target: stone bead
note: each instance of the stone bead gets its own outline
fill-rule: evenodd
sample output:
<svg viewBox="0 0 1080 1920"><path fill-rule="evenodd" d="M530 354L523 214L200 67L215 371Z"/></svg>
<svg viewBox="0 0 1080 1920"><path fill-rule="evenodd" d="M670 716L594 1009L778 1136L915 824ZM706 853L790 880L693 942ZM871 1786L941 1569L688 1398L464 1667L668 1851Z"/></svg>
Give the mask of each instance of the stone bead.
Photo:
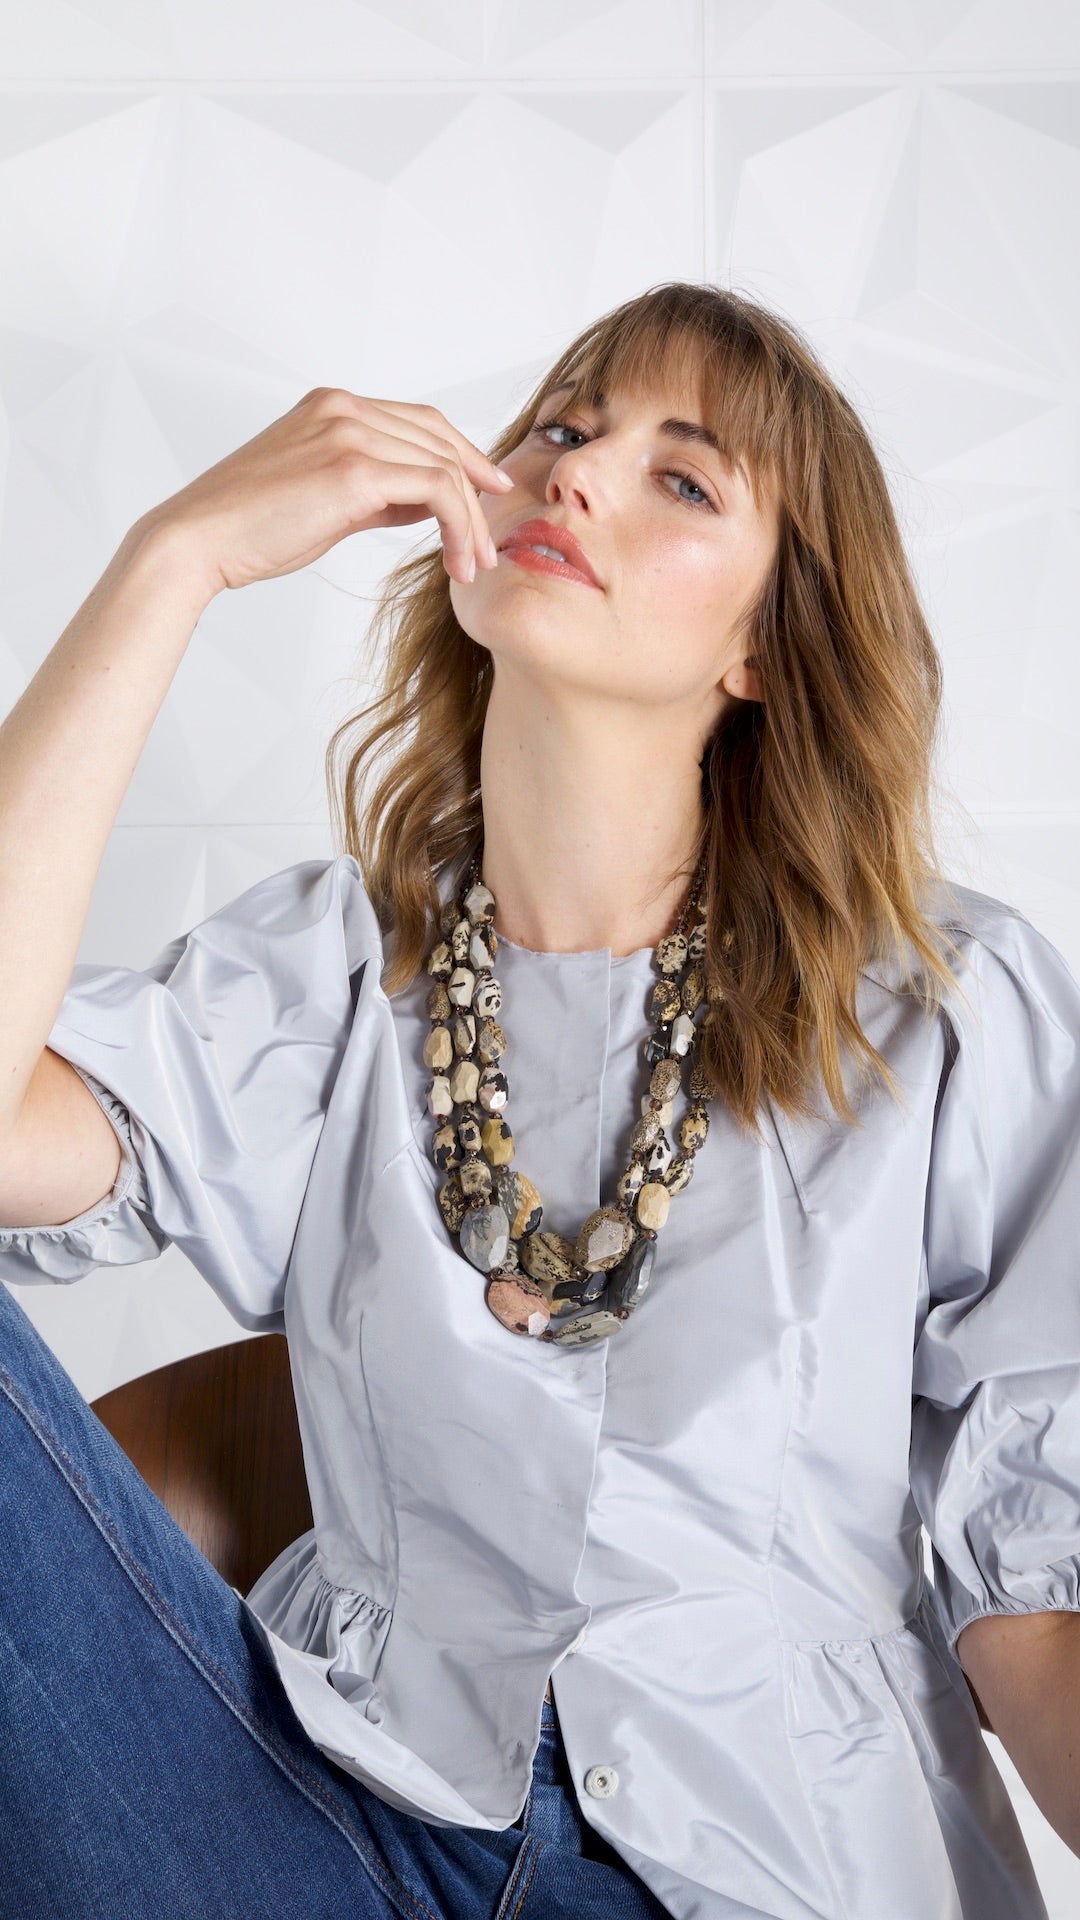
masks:
<svg viewBox="0 0 1080 1920"><path fill-rule="evenodd" d="M673 933L660 941L656 950L656 962L661 973L666 976L673 976L681 971L686 962L688 954L688 941L684 935Z"/></svg>
<svg viewBox="0 0 1080 1920"><path fill-rule="evenodd" d="M429 1110L434 1117L440 1118L449 1115L452 1111L454 1102L450 1089L450 1083L446 1075L436 1074L426 1097Z"/></svg>
<svg viewBox="0 0 1080 1920"><path fill-rule="evenodd" d="M451 1095L456 1103L467 1103L476 1099L480 1070L475 1062L466 1058L458 1058L449 1077L449 1084Z"/></svg>
<svg viewBox="0 0 1080 1920"><path fill-rule="evenodd" d="M466 918L457 920L450 937L451 950L454 958L459 964L465 961L468 955L472 931L470 921Z"/></svg>
<svg viewBox="0 0 1080 1920"><path fill-rule="evenodd" d="M423 1056L426 1066L437 1069L442 1069L450 1065L454 1051L450 1031L445 1025L435 1025L424 1042Z"/></svg>
<svg viewBox="0 0 1080 1920"><path fill-rule="evenodd" d="M609 1275L608 1270L599 1268L591 1273L554 1284L551 1289L552 1307L553 1312L573 1310L577 1307L591 1306L601 1299L607 1287Z"/></svg>
<svg viewBox="0 0 1080 1920"><path fill-rule="evenodd" d="M456 1234L464 1217L467 1206L467 1200L461 1189L458 1171L456 1171L451 1174L438 1190L437 1198L445 1223L452 1234Z"/></svg>
<svg viewBox="0 0 1080 1920"><path fill-rule="evenodd" d="M479 1075L478 1096L481 1105L487 1112L494 1113L500 1112L507 1102L509 1090L507 1076L497 1066L486 1066Z"/></svg>
<svg viewBox="0 0 1080 1920"><path fill-rule="evenodd" d="M463 905L473 922L485 921L491 918L495 904L494 896L482 882L476 881L470 888L464 897Z"/></svg>
<svg viewBox="0 0 1080 1920"><path fill-rule="evenodd" d="M666 1022L673 1020L680 1010L682 1002L679 988L674 981L660 980L654 985L651 1001L651 1013L653 1018Z"/></svg>
<svg viewBox="0 0 1080 1920"><path fill-rule="evenodd" d="M568 1347L583 1345L610 1335L618 1330L622 1323L615 1313L601 1310L568 1323L557 1331L548 1330L548 1337L551 1341Z"/></svg>
<svg viewBox="0 0 1080 1920"><path fill-rule="evenodd" d="M711 1078L707 1072L702 1061L698 1058L692 1066L689 1083L689 1094L692 1100L706 1102L713 1094L714 1090Z"/></svg>
<svg viewBox="0 0 1080 1920"><path fill-rule="evenodd" d="M451 898L442 906L439 918L439 924L441 935L449 941L452 935L453 929L460 917L460 912L456 900Z"/></svg>
<svg viewBox="0 0 1080 1920"><path fill-rule="evenodd" d="M453 966L453 957L450 946L446 941L442 941L433 949L428 961L428 970L433 976L445 977L451 973Z"/></svg>
<svg viewBox="0 0 1080 1920"><path fill-rule="evenodd" d="M575 1249L575 1261L589 1272L605 1271L618 1264L628 1250L633 1238L633 1226L628 1217L617 1208L602 1205L590 1214L580 1229Z"/></svg>
<svg viewBox="0 0 1080 1920"><path fill-rule="evenodd" d="M468 955L471 965L477 970L490 969L493 965L497 954L498 939L492 926L483 926L472 931L468 951Z"/></svg>
<svg viewBox="0 0 1080 1920"><path fill-rule="evenodd" d="M481 1133L484 1155L493 1167L509 1164L514 1157L515 1147L512 1133L506 1121L498 1116L493 1116L482 1126Z"/></svg>
<svg viewBox="0 0 1080 1920"><path fill-rule="evenodd" d="M546 1333L550 1318L550 1307L540 1288L519 1275L512 1276L498 1275L489 1279L485 1294L485 1300L491 1311L504 1327L515 1333L537 1337Z"/></svg>
<svg viewBox="0 0 1080 1920"><path fill-rule="evenodd" d="M516 1241L535 1233L540 1225L543 1211L541 1197L535 1186L524 1173L508 1168L498 1168L495 1173L495 1186L498 1197L508 1214L512 1239Z"/></svg>
<svg viewBox="0 0 1080 1920"><path fill-rule="evenodd" d="M655 1257L655 1241L638 1236L634 1241L624 1260L608 1277L607 1302L610 1309L617 1312L621 1309L631 1311L638 1305L648 1288Z"/></svg>
<svg viewBox="0 0 1080 1920"><path fill-rule="evenodd" d="M452 1011L452 1005L444 983L439 979L432 986L427 996L426 1009L432 1020L442 1022L448 1019Z"/></svg>
<svg viewBox="0 0 1080 1920"><path fill-rule="evenodd" d="M642 1113L646 1115L653 1114L662 1130L671 1124L674 1112L674 1104L672 1099L658 1104L649 1094L642 1097L641 1106Z"/></svg>
<svg viewBox="0 0 1080 1920"><path fill-rule="evenodd" d="M469 1107L459 1116L457 1132L460 1145L465 1155L477 1155L481 1151L482 1141L479 1115L475 1107Z"/></svg>
<svg viewBox="0 0 1080 1920"><path fill-rule="evenodd" d="M664 1183L669 1193L673 1195L682 1192L690 1183L693 1176L694 1168L692 1159L683 1153L672 1158L664 1176Z"/></svg>
<svg viewBox="0 0 1080 1920"><path fill-rule="evenodd" d="M656 1181L648 1180L642 1186L637 1197L637 1216L643 1225L658 1230L662 1229L667 1220L671 1197L667 1187Z"/></svg>
<svg viewBox="0 0 1080 1920"><path fill-rule="evenodd" d="M651 1146L660 1133L661 1123L656 1113L650 1110L636 1124L630 1136L630 1148L632 1152L643 1152Z"/></svg>
<svg viewBox="0 0 1080 1920"><path fill-rule="evenodd" d="M476 1034L476 1024L474 1014L460 1009L455 1010L449 1029L456 1054L462 1056L471 1054L475 1046Z"/></svg>
<svg viewBox="0 0 1080 1920"><path fill-rule="evenodd" d="M458 1143L456 1130L452 1124L446 1124L435 1131L432 1140L432 1157L436 1166L442 1170L448 1170L460 1165L462 1157Z"/></svg>
<svg viewBox="0 0 1080 1920"><path fill-rule="evenodd" d="M503 1271L508 1274L518 1272L520 1268L519 1251L516 1243L511 1236L507 1243L507 1249L503 1262Z"/></svg>
<svg viewBox="0 0 1080 1920"><path fill-rule="evenodd" d="M662 1102L669 1101L680 1088L682 1077L681 1068L677 1060L668 1059L658 1063L653 1070L650 1083L650 1092L653 1098Z"/></svg>
<svg viewBox="0 0 1080 1920"><path fill-rule="evenodd" d="M488 1274L497 1267L501 1267L509 1239L509 1223L505 1211L498 1202L471 1207L465 1214L459 1232L459 1239L462 1251L475 1267Z"/></svg>
<svg viewBox="0 0 1080 1920"><path fill-rule="evenodd" d="M629 1207L636 1196L644 1179L644 1169L639 1161L633 1160L618 1180L616 1190L618 1200Z"/></svg>
<svg viewBox="0 0 1080 1920"><path fill-rule="evenodd" d="M575 1246L566 1238L555 1231L540 1231L529 1234L520 1243L521 1263L526 1272L537 1281L547 1280L555 1284L575 1278Z"/></svg>
<svg viewBox="0 0 1080 1920"><path fill-rule="evenodd" d="M646 1062L651 1070L661 1059L668 1056L668 1041L670 1033L670 1026L664 1025L649 1038L643 1050Z"/></svg>
<svg viewBox="0 0 1080 1920"><path fill-rule="evenodd" d="M483 1064L492 1064L505 1052L506 1036L500 1025L492 1019L486 1018L481 1021L477 1034L476 1051Z"/></svg>
<svg viewBox="0 0 1080 1920"><path fill-rule="evenodd" d="M685 1012L678 1016L673 1024L671 1040L672 1053L681 1057L687 1052L697 1036L697 1030L693 1019Z"/></svg>
<svg viewBox="0 0 1080 1920"><path fill-rule="evenodd" d="M494 976L480 979L480 984L476 987L473 1002L476 1012L482 1016L490 1016L498 1012L502 1004L501 985Z"/></svg>
<svg viewBox="0 0 1080 1920"><path fill-rule="evenodd" d="M462 1190L468 1201L486 1201L490 1198L493 1184L491 1170L485 1161L478 1155L470 1155L464 1159L456 1174Z"/></svg>
<svg viewBox="0 0 1080 1920"><path fill-rule="evenodd" d="M471 1004L475 987L476 977L471 970L463 966L458 966L450 976L447 989L451 1000L455 1006L468 1008Z"/></svg>
<svg viewBox="0 0 1080 1920"><path fill-rule="evenodd" d="M664 1173L672 1160L672 1148L662 1136L650 1148L645 1157L645 1166L647 1175L652 1176Z"/></svg>
<svg viewBox="0 0 1080 1920"><path fill-rule="evenodd" d="M706 925L704 920L699 920L696 926L691 929L690 937L686 944L691 960L695 962L704 958Z"/></svg>
<svg viewBox="0 0 1080 1920"><path fill-rule="evenodd" d="M702 970L696 966L690 968L683 980L681 990L681 1011L692 1015L700 1005L704 997L705 989L705 978ZM680 1010L676 1006L675 1013Z"/></svg>
<svg viewBox="0 0 1080 1920"><path fill-rule="evenodd" d="M701 1104L690 1107L682 1119L679 1129L679 1138L681 1146L692 1153L702 1146L707 1138L709 1127L709 1116L707 1111Z"/></svg>

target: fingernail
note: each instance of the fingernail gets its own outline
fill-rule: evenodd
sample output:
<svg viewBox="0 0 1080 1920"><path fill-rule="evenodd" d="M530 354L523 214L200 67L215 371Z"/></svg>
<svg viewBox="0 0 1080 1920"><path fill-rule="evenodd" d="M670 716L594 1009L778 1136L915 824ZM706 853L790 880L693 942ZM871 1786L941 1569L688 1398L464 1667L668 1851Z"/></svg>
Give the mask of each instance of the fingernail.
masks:
<svg viewBox="0 0 1080 1920"><path fill-rule="evenodd" d="M470 555L467 568L467 579L470 583L474 580L476 569L476 563L474 555Z"/></svg>
<svg viewBox="0 0 1080 1920"><path fill-rule="evenodd" d="M512 487L515 483L513 475L508 472L504 467L499 466L494 469L507 485Z"/></svg>

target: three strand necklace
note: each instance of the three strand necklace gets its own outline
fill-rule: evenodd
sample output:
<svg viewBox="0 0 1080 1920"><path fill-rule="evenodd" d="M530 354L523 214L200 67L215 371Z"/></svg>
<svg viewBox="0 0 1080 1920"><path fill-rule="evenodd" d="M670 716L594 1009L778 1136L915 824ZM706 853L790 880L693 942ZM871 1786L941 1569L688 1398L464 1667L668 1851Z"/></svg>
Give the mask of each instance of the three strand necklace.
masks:
<svg viewBox="0 0 1080 1920"><path fill-rule="evenodd" d="M672 932L659 941L652 959L658 978L650 996L653 1031L641 1048L650 1076L614 1205L601 1205L588 1216L574 1240L541 1225L544 1211L540 1193L526 1175L512 1166L516 1146L505 1115L510 1087L500 1063L507 1039L495 1016L502 1007L502 990L493 970L498 948L494 896L481 881L482 844L466 868L459 894L445 903L440 922L441 939L428 956L430 1033L424 1043L423 1060L434 1071L426 1105L438 1124L430 1140L434 1165L448 1176L438 1190L438 1203L447 1228L467 1259L487 1277L486 1303L506 1330L571 1348L605 1338L619 1330L649 1288L658 1234L667 1220L671 1199L691 1182L694 1156L708 1135L711 1084L699 1063L691 1062L688 1105L678 1127L680 1152L674 1153L666 1135L682 1080L682 1064L697 1039L696 1013L709 1004L705 971L706 920L695 913L705 877L701 864Z"/></svg>

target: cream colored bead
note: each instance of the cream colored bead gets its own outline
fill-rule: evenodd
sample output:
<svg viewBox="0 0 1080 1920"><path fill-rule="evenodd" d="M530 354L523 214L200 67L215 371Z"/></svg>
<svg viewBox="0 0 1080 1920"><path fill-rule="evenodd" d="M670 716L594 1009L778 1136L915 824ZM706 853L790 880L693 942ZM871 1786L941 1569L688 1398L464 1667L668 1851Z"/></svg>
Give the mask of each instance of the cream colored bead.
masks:
<svg viewBox="0 0 1080 1920"><path fill-rule="evenodd" d="M428 1093L427 1100L430 1113L436 1117L443 1117L450 1114L453 1108L453 1099L450 1088L450 1083L445 1075L435 1075Z"/></svg>
<svg viewBox="0 0 1080 1920"><path fill-rule="evenodd" d="M450 1065L454 1057L453 1043L449 1029L442 1024L433 1028L424 1044L423 1057L426 1065L435 1069L443 1069Z"/></svg>
<svg viewBox="0 0 1080 1920"><path fill-rule="evenodd" d="M449 1089L454 1101L459 1104L466 1104L475 1101L480 1073L478 1065L472 1060L462 1058L457 1061L449 1078Z"/></svg>
<svg viewBox="0 0 1080 1920"><path fill-rule="evenodd" d="M656 1230L661 1229L666 1222L670 1206L671 1196L666 1186L656 1181L647 1181L642 1186L637 1197L637 1216L643 1225Z"/></svg>
<svg viewBox="0 0 1080 1920"><path fill-rule="evenodd" d="M448 995L456 1007L468 1007L472 1000L477 978L471 970L463 966L458 966L451 975L447 985Z"/></svg>

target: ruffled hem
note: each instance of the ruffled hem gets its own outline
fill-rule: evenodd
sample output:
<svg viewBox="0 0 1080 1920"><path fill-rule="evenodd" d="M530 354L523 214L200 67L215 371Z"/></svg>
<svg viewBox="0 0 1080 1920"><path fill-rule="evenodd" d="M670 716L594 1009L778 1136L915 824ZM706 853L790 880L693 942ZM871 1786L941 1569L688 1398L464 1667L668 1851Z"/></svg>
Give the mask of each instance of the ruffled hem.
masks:
<svg viewBox="0 0 1080 1920"><path fill-rule="evenodd" d="M1015 1579L1013 1591L1006 1593L984 1586L977 1595L950 1579L945 1563L938 1564L936 1579L936 1608L950 1652L955 1655L956 1642L963 1629L975 1619L994 1616L1007 1617L1054 1611L1080 1613L1080 1558L1073 1557L1052 1567Z"/></svg>
<svg viewBox="0 0 1080 1920"><path fill-rule="evenodd" d="M243 1598L264 1626L299 1654L328 1681L337 1693L375 1725L380 1723L384 1715L375 1684L379 1661L392 1619L392 1611L359 1589L337 1586L326 1577L319 1560L314 1530L308 1531L278 1555Z"/></svg>
<svg viewBox="0 0 1080 1920"><path fill-rule="evenodd" d="M170 1241L153 1218L145 1170L133 1146L129 1109L94 1075L70 1062L111 1122L121 1147L121 1164L114 1187L95 1205L63 1224L0 1228L0 1274L6 1281L19 1282L75 1280L100 1264L132 1264L157 1257Z"/></svg>

